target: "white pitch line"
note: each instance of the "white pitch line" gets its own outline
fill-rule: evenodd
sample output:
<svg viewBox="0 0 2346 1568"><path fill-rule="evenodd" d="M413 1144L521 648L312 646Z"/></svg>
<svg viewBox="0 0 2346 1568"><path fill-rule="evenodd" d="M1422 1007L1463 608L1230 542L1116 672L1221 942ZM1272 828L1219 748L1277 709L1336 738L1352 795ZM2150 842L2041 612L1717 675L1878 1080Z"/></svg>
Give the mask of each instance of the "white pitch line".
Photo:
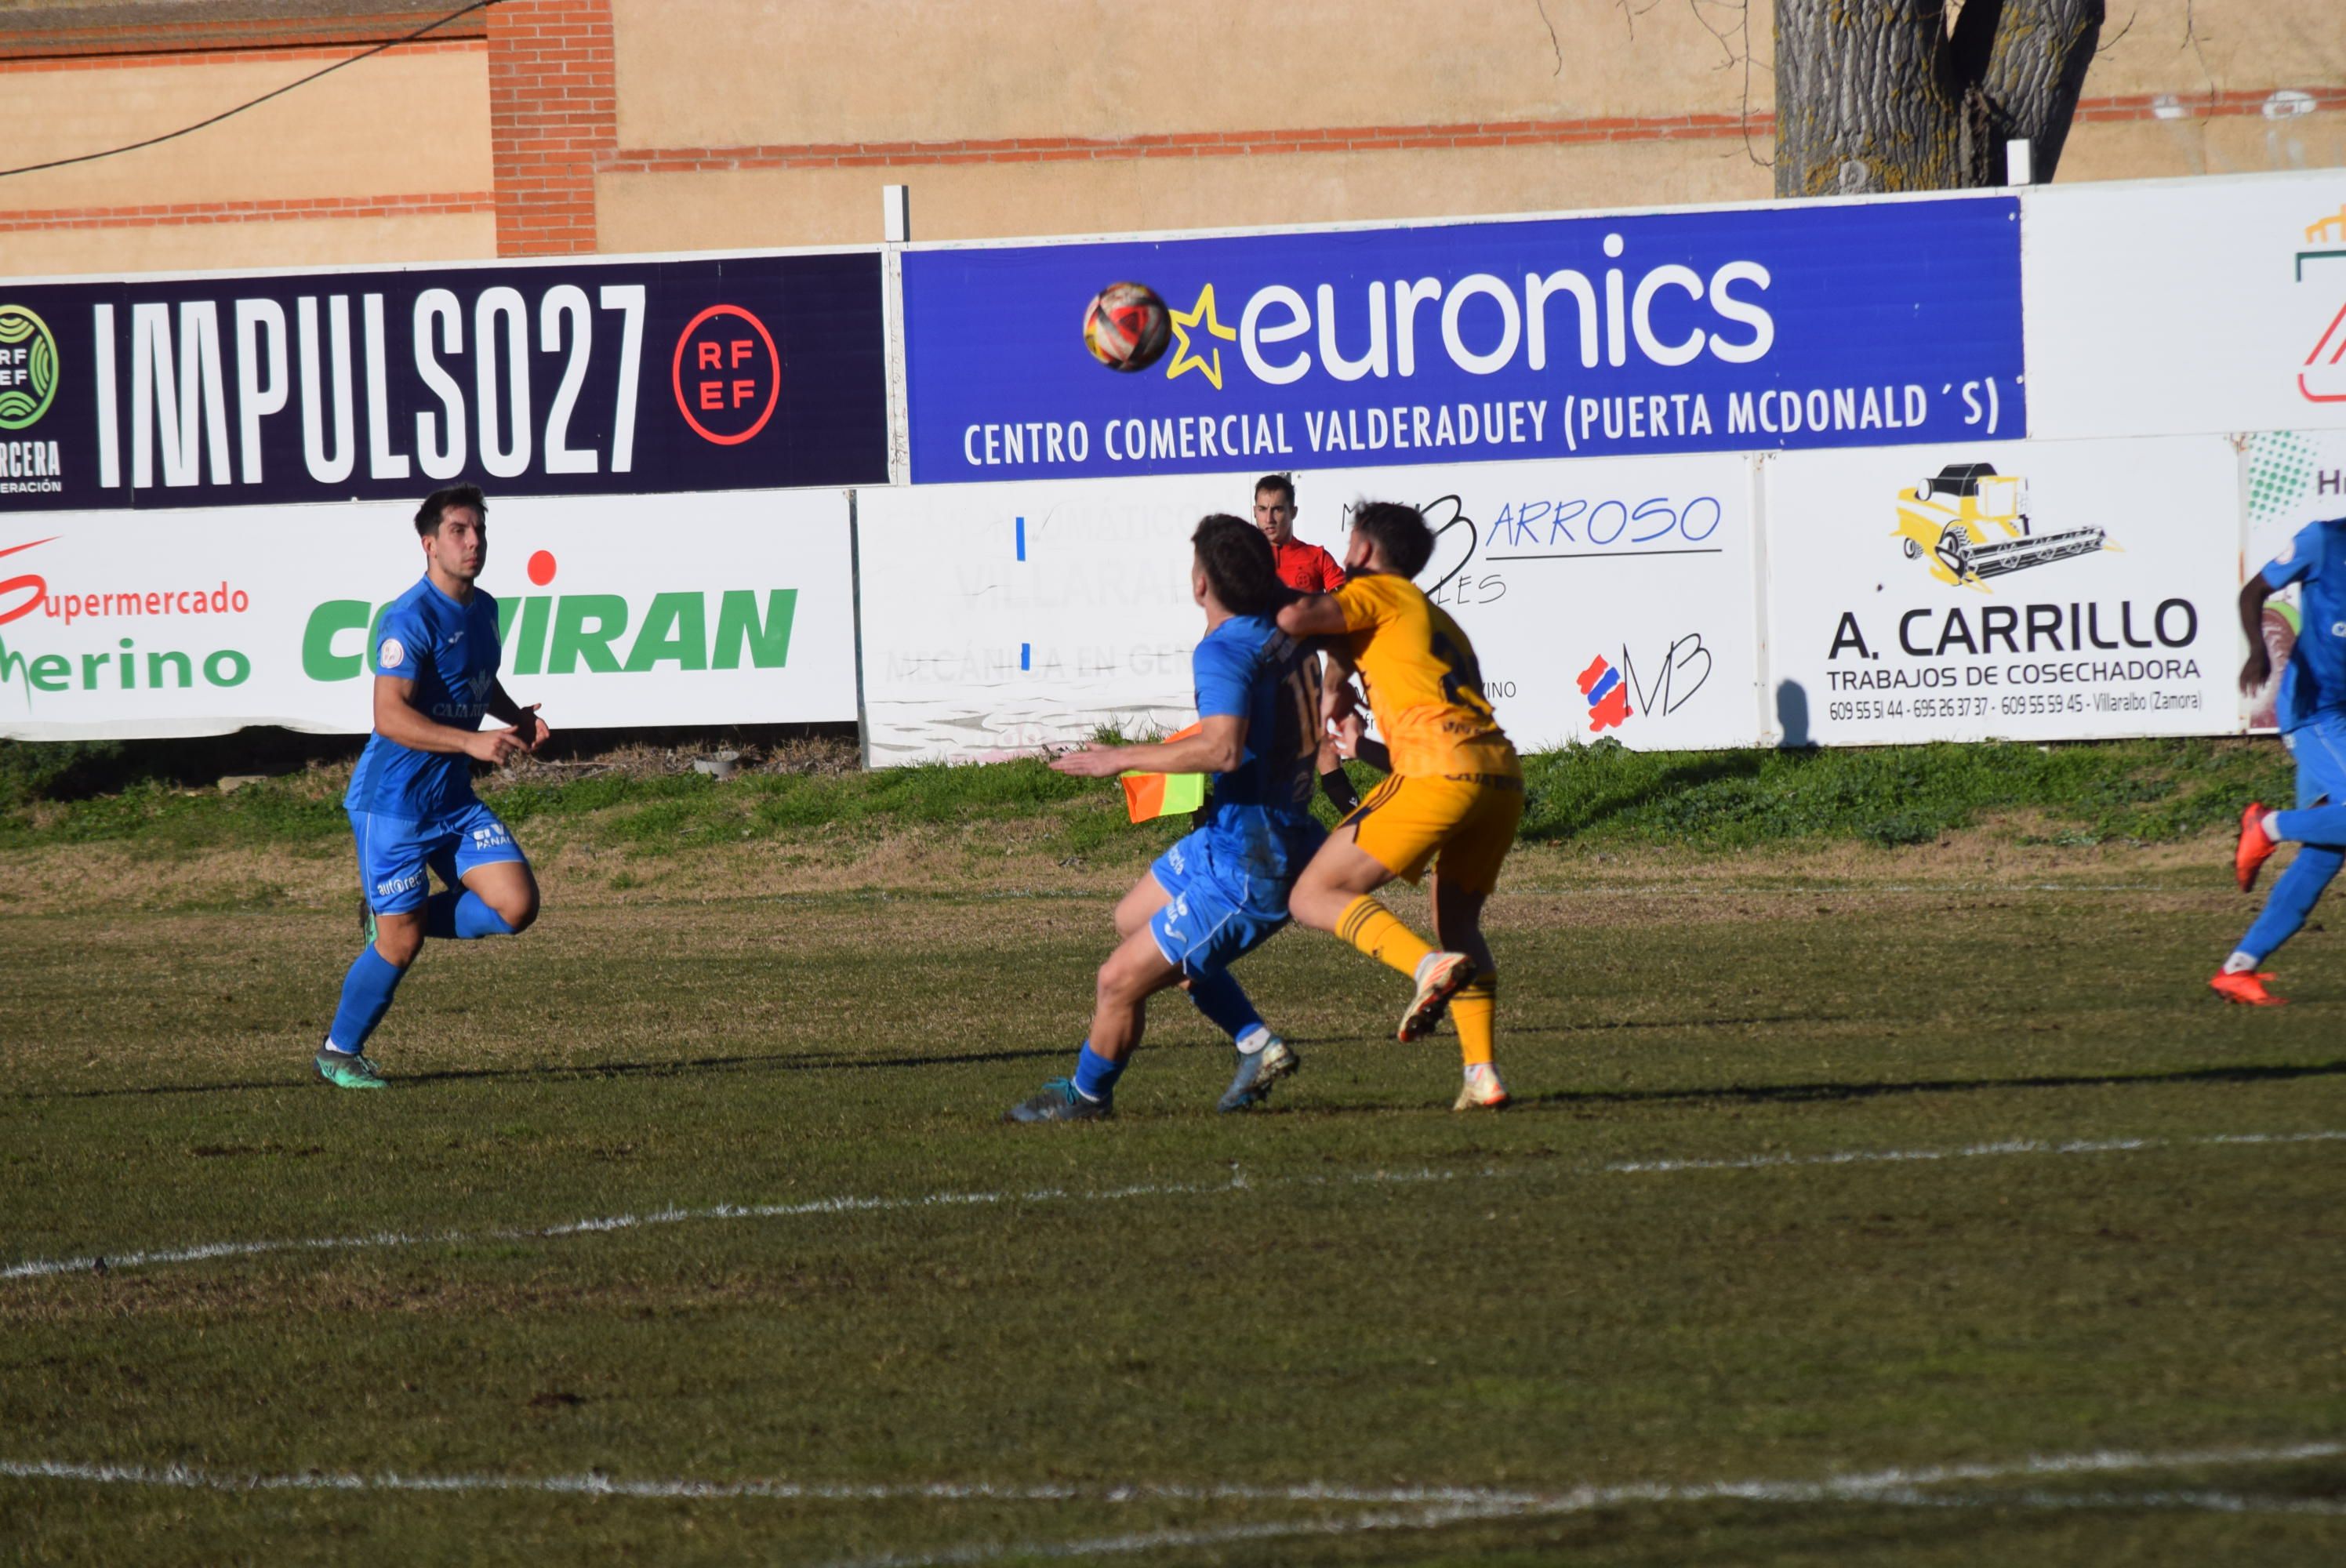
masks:
<svg viewBox="0 0 2346 1568"><path fill-rule="evenodd" d="M1689 1484L1644 1483L1534 1491L1430 1486L1380 1488L1313 1481L1283 1487L1215 1483L1020 1484L977 1481L876 1483L668 1479L629 1481L595 1472L545 1477L336 1472L234 1474L188 1467L0 1460L0 1478L231 1492L312 1492L450 1494L513 1493L678 1501L1128 1502L1137 1501L1207 1502L1374 1503L1382 1511L1343 1518L1159 1529L1072 1541L974 1543L944 1551L858 1560L857 1568L940 1568L1016 1555L1056 1557L1123 1554L1159 1548L1300 1536L1422 1529L1477 1519L1540 1519L1629 1506L1736 1502L1945 1507L2157 1508L2346 1514L2346 1505L2329 1501L2173 1490L2134 1494L2045 1492L1949 1498L1933 1489L2017 1480L2295 1463L2346 1456L2346 1441L2312 1441L2286 1445L2146 1452L2113 1451L2030 1456L2009 1461L1891 1469L1809 1481L1728 1480Z"/></svg>
<svg viewBox="0 0 2346 1568"><path fill-rule="evenodd" d="M1735 1502L1872 1504L1892 1506L1997 1506L2206 1508L2219 1512L2342 1512L2345 1509L2310 1500L2243 1498L2234 1494L2165 1492L2142 1495L2045 1493L1947 1499L1928 1488L2029 1478L2296 1462L2346 1455L2346 1442L2312 1442L2284 1446L2148 1454L2125 1451L2032 1456L2012 1462L1890 1470L1812 1481L1734 1481L1683 1485L1650 1483L1605 1487L1586 1486L1526 1499L1495 1494L1436 1502L1408 1512L1378 1512L1348 1518L1154 1530L1065 1542L1030 1541L977 1543L931 1553L894 1554L851 1560L833 1568L957 1568L1014 1556L1059 1558L1127 1554L1166 1548L1233 1543L1245 1541L1437 1528L1449 1523L1492 1519L1545 1519L1627 1506Z"/></svg>
<svg viewBox="0 0 2346 1568"><path fill-rule="evenodd" d="M2034 1491L2027 1492L1971 1496L1950 1496L1923 1493L1883 1493L1883 1500L1903 1505L1974 1509L2005 1507L2063 1510L2153 1509L2251 1514L2279 1513L2346 1517L2346 1502L2332 1499L2262 1496L2199 1491L2062 1492Z"/></svg>
<svg viewBox="0 0 2346 1568"><path fill-rule="evenodd" d="M1059 1188L933 1193L903 1197L842 1196L785 1204L721 1205L595 1217L536 1227L367 1233L343 1237L229 1241L56 1259L33 1259L0 1268L0 1281L109 1269L162 1266L287 1252L362 1250L558 1238L692 1222L802 1218L843 1214L1027 1204L1104 1202L1151 1197L1224 1195L1260 1186L1411 1186L1523 1176L1527 1169L1475 1169L1360 1172L1350 1176L1256 1179L1236 1173L1224 1182L1148 1184L1087 1191ZM2297 1145L2346 1141L2346 1129L2305 1132L2211 1135L2178 1139L2154 1137L2059 1141L2016 1139L1960 1146L1617 1162L1567 1174L1594 1176L1831 1167L2022 1156L2098 1155L2174 1148Z"/></svg>
<svg viewBox="0 0 2346 1568"><path fill-rule="evenodd" d="M466 1473L438 1475L341 1472L234 1474L188 1467L0 1460L0 1479L41 1480L233 1492L278 1491L373 1492L437 1493L513 1492L676 1501L765 1500L834 1502L903 1501L1122 1503L1135 1501L1331 1502L1421 1506L1518 1506L1539 1499L1535 1492L1438 1486L1363 1487L1308 1481L1283 1487L1229 1483L1010 1484L982 1481L883 1483L827 1482L758 1480L718 1481L684 1479L624 1480L598 1472L541 1477Z"/></svg>

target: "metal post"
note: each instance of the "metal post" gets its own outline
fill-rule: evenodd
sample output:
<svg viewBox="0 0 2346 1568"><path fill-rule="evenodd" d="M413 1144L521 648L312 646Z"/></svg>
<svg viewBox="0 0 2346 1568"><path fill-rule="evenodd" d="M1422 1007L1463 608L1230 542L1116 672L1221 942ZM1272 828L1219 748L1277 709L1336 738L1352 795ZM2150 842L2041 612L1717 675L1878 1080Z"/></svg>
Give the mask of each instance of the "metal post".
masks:
<svg viewBox="0 0 2346 1568"><path fill-rule="evenodd" d="M883 186L883 242L881 254L883 315L883 359L889 432L888 442L889 484L909 484L909 430L903 320L902 247L909 242L909 188L904 185Z"/></svg>

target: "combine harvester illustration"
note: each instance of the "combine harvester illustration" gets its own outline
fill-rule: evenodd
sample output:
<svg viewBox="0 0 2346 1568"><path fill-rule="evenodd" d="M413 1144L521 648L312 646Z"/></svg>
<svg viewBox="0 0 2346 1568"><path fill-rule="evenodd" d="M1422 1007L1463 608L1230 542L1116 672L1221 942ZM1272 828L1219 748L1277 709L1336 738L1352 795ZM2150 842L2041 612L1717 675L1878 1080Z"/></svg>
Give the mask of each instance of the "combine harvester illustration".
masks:
<svg viewBox="0 0 2346 1568"><path fill-rule="evenodd" d="M1989 593L1984 580L2106 548L2106 532L2098 525L2044 535L2031 534L2025 482L2017 476L1998 475L1990 463L1951 464L1898 497L1896 535L1910 560L1930 556L1933 576L1952 585L1970 585Z"/></svg>

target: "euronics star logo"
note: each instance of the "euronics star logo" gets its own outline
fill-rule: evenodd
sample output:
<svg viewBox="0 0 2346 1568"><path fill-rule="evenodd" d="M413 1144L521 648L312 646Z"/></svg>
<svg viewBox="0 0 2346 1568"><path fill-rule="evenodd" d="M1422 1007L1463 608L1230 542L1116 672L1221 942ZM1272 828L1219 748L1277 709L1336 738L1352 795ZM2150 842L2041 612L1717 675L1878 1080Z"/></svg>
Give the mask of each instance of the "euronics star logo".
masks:
<svg viewBox="0 0 2346 1568"><path fill-rule="evenodd" d="M1207 283L1188 312L1175 311L1168 312L1176 348L1167 374L1169 381L1192 369L1199 372L1218 392L1223 388L1219 348L1212 348L1210 360L1192 351L1189 331L1203 322L1206 332L1216 338L1235 341L1238 336L1236 331L1220 323L1216 316L1214 285Z"/></svg>

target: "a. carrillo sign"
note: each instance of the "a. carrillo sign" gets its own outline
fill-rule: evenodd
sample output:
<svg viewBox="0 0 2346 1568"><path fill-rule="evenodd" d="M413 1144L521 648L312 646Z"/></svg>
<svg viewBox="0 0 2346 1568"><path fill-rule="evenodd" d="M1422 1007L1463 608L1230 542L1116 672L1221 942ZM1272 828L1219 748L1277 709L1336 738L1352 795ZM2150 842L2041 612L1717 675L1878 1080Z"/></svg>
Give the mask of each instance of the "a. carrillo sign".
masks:
<svg viewBox="0 0 2346 1568"><path fill-rule="evenodd" d="M917 483L1903 443L1939 439L2016 439L2027 433L2018 200L1974 198L1067 245L942 247L908 252L903 266L912 477ZM1122 278L1154 287L1171 309L1172 344L1158 363L1135 375L1104 374L1075 329L1090 293Z"/></svg>
<svg viewBox="0 0 2346 1568"><path fill-rule="evenodd" d="M0 494L7 510L245 504L413 497L450 482L474 481L498 494L638 494L884 483L887 421L879 260L869 252L649 262L597 262L0 285Z"/></svg>

